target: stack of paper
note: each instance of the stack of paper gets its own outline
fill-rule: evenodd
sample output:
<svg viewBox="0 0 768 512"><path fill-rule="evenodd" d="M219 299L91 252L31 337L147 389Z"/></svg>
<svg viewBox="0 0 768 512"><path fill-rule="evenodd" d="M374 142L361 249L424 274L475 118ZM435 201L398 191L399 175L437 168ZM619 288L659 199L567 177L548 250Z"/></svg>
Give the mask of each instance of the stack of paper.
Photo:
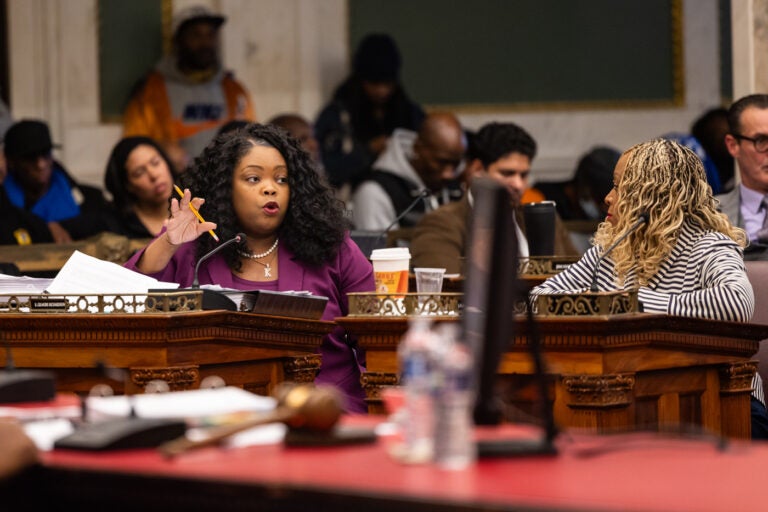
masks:
<svg viewBox="0 0 768 512"><path fill-rule="evenodd" d="M13 276L0 274L0 295L35 295L43 293L52 282L52 278L35 278L27 276Z"/></svg>
<svg viewBox="0 0 768 512"><path fill-rule="evenodd" d="M46 290L52 294L146 294L149 289L174 289L179 287L178 283L161 282L151 277L138 273L114 263L105 261L85 254L79 251L75 251L58 273Z"/></svg>
<svg viewBox="0 0 768 512"><path fill-rule="evenodd" d="M103 397L89 397L87 401L88 421L98 421L111 418L128 417L132 407L138 417L147 418L184 419L193 423L202 418L242 412L264 412L273 410L277 404L275 399L254 394L239 388L229 386L220 388L135 395L126 395Z"/></svg>

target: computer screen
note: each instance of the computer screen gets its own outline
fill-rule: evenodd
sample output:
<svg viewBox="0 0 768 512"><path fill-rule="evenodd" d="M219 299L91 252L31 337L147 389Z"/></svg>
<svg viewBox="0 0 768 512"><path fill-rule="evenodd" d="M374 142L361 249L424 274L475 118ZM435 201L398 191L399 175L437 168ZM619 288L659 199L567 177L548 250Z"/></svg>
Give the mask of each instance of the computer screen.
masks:
<svg viewBox="0 0 768 512"><path fill-rule="evenodd" d="M491 179L480 177L473 179L471 190L473 205L469 226L466 260L466 279L464 287L464 304L462 324L463 338L470 346L474 356L475 424L497 424L501 419L502 408L495 391L496 376L501 358L513 338L514 330L513 314L516 291L518 245L514 220L514 213L509 194L505 188Z"/></svg>

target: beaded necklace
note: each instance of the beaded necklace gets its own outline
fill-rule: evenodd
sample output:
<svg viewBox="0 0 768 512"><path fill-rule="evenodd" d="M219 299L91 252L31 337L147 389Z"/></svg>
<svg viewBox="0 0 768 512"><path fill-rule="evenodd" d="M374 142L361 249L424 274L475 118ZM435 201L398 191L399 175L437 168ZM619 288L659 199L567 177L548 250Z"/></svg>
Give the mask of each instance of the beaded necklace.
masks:
<svg viewBox="0 0 768 512"><path fill-rule="evenodd" d="M258 260L267 256L274 252L278 245L279 239L277 237L273 244L268 250L258 254L254 254L249 251L247 252L239 250L237 252L241 257L248 258L263 266L264 266L264 277L272 277L271 272L271 264L274 259L274 255L269 262L265 263Z"/></svg>

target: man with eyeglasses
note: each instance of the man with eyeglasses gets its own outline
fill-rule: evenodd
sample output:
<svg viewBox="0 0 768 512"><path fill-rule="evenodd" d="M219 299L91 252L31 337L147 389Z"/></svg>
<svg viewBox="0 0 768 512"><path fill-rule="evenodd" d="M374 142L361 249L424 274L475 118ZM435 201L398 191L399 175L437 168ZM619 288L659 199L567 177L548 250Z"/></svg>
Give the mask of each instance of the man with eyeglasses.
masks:
<svg viewBox="0 0 768 512"><path fill-rule="evenodd" d="M355 230L374 231L411 227L427 212L435 209L441 204L461 199L461 190L457 179L460 174L466 147L466 139L458 119L452 113L432 113L426 117L418 133L402 129L395 129L385 150L375 162L370 177L359 184L352 196L352 214Z"/></svg>
<svg viewBox="0 0 768 512"><path fill-rule="evenodd" d="M750 240L750 245L745 252L745 259L768 259L768 94L754 94L743 97L732 104L728 112L729 133L724 137L729 152L738 163L741 183L730 192L716 196L720 203L720 208L734 224L745 229Z"/></svg>

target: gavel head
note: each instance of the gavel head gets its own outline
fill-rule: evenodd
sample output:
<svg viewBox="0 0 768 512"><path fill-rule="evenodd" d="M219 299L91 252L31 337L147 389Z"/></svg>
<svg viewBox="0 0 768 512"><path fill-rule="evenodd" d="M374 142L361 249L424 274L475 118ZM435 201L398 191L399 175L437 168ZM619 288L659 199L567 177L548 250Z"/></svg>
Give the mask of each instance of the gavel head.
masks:
<svg viewBox="0 0 768 512"><path fill-rule="evenodd" d="M343 411L341 394L334 388L329 386L317 386L306 384L285 383L276 389L275 396L278 401L278 408L283 407L292 412L284 422L291 428L318 431L329 431L336 425Z"/></svg>

